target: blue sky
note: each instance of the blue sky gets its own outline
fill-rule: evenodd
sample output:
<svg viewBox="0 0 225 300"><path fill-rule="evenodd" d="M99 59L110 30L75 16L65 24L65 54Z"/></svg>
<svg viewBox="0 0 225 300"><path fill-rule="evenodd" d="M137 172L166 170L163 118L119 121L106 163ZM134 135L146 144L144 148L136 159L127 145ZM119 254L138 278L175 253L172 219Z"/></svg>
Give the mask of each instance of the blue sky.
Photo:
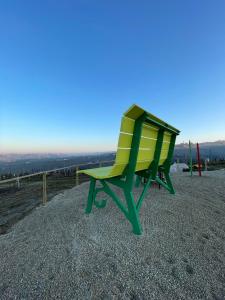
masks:
<svg viewBox="0 0 225 300"><path fill-rule="evenodd" d="M212 141L225 138L225 0L209 1L205 0L173 1L99 1L95 0L53 1L0 1L0 152L74 152L115 150L119 131L121 115L131 104L136 103L180 129L181 133L176 142L187 142L190 138L193 142Z"/></svg>

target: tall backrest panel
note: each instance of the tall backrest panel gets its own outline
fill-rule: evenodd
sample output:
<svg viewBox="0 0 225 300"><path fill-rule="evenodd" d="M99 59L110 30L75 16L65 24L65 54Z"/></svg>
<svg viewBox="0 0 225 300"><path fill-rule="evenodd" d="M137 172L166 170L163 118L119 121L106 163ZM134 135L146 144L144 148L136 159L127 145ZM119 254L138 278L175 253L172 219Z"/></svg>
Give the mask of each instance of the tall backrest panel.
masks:
<svg viewBox="0 0 225 300"><path fill-rule="evenodd" d="M139 147L136 167L136 171L147 169L154 158L155 149L156 145L157 137L159 128L155 126L143 123L142 127L141 138ZM117 151L115 165L122 165L126 166L128 164L129 160L132 141L134 128L135 120L129 118L125 116L122 119L119 139Z"/></svg>
<svg viewBox="0 0 225 300"><path fill-rule="evenodd" d="M121 124L118 145L115 162L114 166L112 170L112 175L116 176L122 174L129 162L130 155L133 136L134 130L135 120L145 111L134 104L125 114L122 119ZM136 167L136 171L144 170L148 169L155 156L156 145L160 124L166 125L175 130L177 130L177 134L179 134L178 130L172 127L156 117L148 113L146 114L155 121L154 125L147 123L143 123L142 126L141 137L139 146L138 151ZM163 136L163 140L161 152L160 151L159 165L162 165L168 157L171 140L171 133L165 129ZM159 126L155 123L159 122Z"/></svg>

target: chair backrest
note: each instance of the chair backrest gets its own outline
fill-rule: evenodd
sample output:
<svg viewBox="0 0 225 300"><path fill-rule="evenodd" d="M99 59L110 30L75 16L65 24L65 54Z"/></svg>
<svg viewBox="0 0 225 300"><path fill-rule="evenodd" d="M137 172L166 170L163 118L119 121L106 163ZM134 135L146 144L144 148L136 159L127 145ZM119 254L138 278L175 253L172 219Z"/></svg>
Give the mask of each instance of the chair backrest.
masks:
<svg viewBox="0 0 225 300"><path fill-rule="evenodd" d="M159 165L163 165L168 157L170 145L172 140L171 138L172 134L179 135L179 131L153 115L145 111L141 108L134 104L124 115L122 119L119 138L118 145L114 167L112 170L112 175L116 176L122 174L125 168L129 162L133 136L134 132L135 123L136 119L144 113L153 121L143 122L142 126L140 142L138 149L137 161L135 171L145 170L148 169L152 161L154 160L158 135L160 128L164 127L162 146L160 152L159 161ZM173 139L174 143L176 141Z"/></svg>

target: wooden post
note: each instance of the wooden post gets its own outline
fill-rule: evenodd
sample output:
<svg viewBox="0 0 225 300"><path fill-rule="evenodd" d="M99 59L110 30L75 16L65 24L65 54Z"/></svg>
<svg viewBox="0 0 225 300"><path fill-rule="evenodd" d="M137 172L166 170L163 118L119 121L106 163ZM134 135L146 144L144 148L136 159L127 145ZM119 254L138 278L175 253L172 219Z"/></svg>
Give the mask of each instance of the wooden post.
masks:
<svg viewBox="0 0 225 300"><path fill-rule="evenodd" d="M79 172L78 174L79 167L76 167L76 186L79 185Z"/></svg>
<svg viewBox="0 0 225 300"><path fill-rule="evenodd" d="M47 202L47 172L43 173L43 204L44 206Z"/></svg>
<svg viewBox="0 0 225 300"><path fill-rule="evenodd" d="M201 168L200 153L199 145L197 142L197 154L198 168L199 176L201 176Z"/></svg>
<svg viewBox="0 0 225 300"><path fill-rule="evenodd" d="M17 183L17 188L20 189L20 181L18 177L16 181Z"/></svg>

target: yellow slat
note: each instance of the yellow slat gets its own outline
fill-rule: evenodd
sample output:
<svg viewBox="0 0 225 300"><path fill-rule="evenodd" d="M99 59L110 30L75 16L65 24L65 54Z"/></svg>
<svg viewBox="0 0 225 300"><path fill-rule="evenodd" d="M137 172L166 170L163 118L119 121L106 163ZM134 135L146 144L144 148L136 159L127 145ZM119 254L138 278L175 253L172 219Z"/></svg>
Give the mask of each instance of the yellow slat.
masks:
<svg viewBox="0 0 225 300"><path fill-rule="evenodd" d="M148 126L143 126L142 130L142 134L141 135L145 137L152 138L153 138L157 139L158 131L159 130L154 130L154 129Z"/></svg>
<svg viewBox="0 0 225 300"><path fill-rule="evenodd" d="M150 127L152 131L152 129L156 131L157 131L160 129L156 126L151 124L145 123L144 122L143 127L144 127L149 129Z"/></svg>
<svg viewBox="0 0 225 300"><path fill-rule="evenodd" d="M123 117L122 119L120 131L133 134L134 126L135 121L130 119L126 117Z"/></svg>
<svg viewBox="0 0 225 300"><path fill-rule="evenodd" d="M131 147L132 139L133 135L129 135L122 133L120 133L118 145L118 147L130 148Z"/></svg>
<svg viewBox="0 0 225 300"><path fill-rule="evenodd" d="M171 144L167 143L163 143L162 148L162 150L168 150L169 149L169 145Z"/></svg>
<svg viewBox="0 0 225 300"><path fill-rule="evenodd" d="M116 164L127 164L129 160L130 150L131 149L119 149L117 150L116 159Z"/></svg>
<svg viewBox="0 0 225 300"><path fill-rule="evenodd" d="M138 154L138 158L137 161L149 160L151 162L153 159L154 155L154 151L150 150L139 150Z"/></svg>
<svg viewBox="0 0 225 300"><path fill-rule="evenodd" d="M168 149L166 150L162 150L160 156L160 161L159 159L161 165L167 158L168 153Z"/></svg>
<svg viewBox="0 0 225 300"><path fill-rule="evenodd" d="M152 151L154 151L156 144L156 140L149 139L145 138L142 137L140 143L140 147L143 148L150 148L154 150Z"/></svg>
<svg viewBox="0 0 225 300"><path fill-rule="evenodd" d="M164 149L166 150L161 150L161 154L160 157L166 157L168 153L168 149Z"/></svg>
<svg viewBox="0 0 225 300"><path fill-rule="evenodd" d="M171 138L171 134L170 134L166 132L164 133L163 142L170 142Z"/></svg>

